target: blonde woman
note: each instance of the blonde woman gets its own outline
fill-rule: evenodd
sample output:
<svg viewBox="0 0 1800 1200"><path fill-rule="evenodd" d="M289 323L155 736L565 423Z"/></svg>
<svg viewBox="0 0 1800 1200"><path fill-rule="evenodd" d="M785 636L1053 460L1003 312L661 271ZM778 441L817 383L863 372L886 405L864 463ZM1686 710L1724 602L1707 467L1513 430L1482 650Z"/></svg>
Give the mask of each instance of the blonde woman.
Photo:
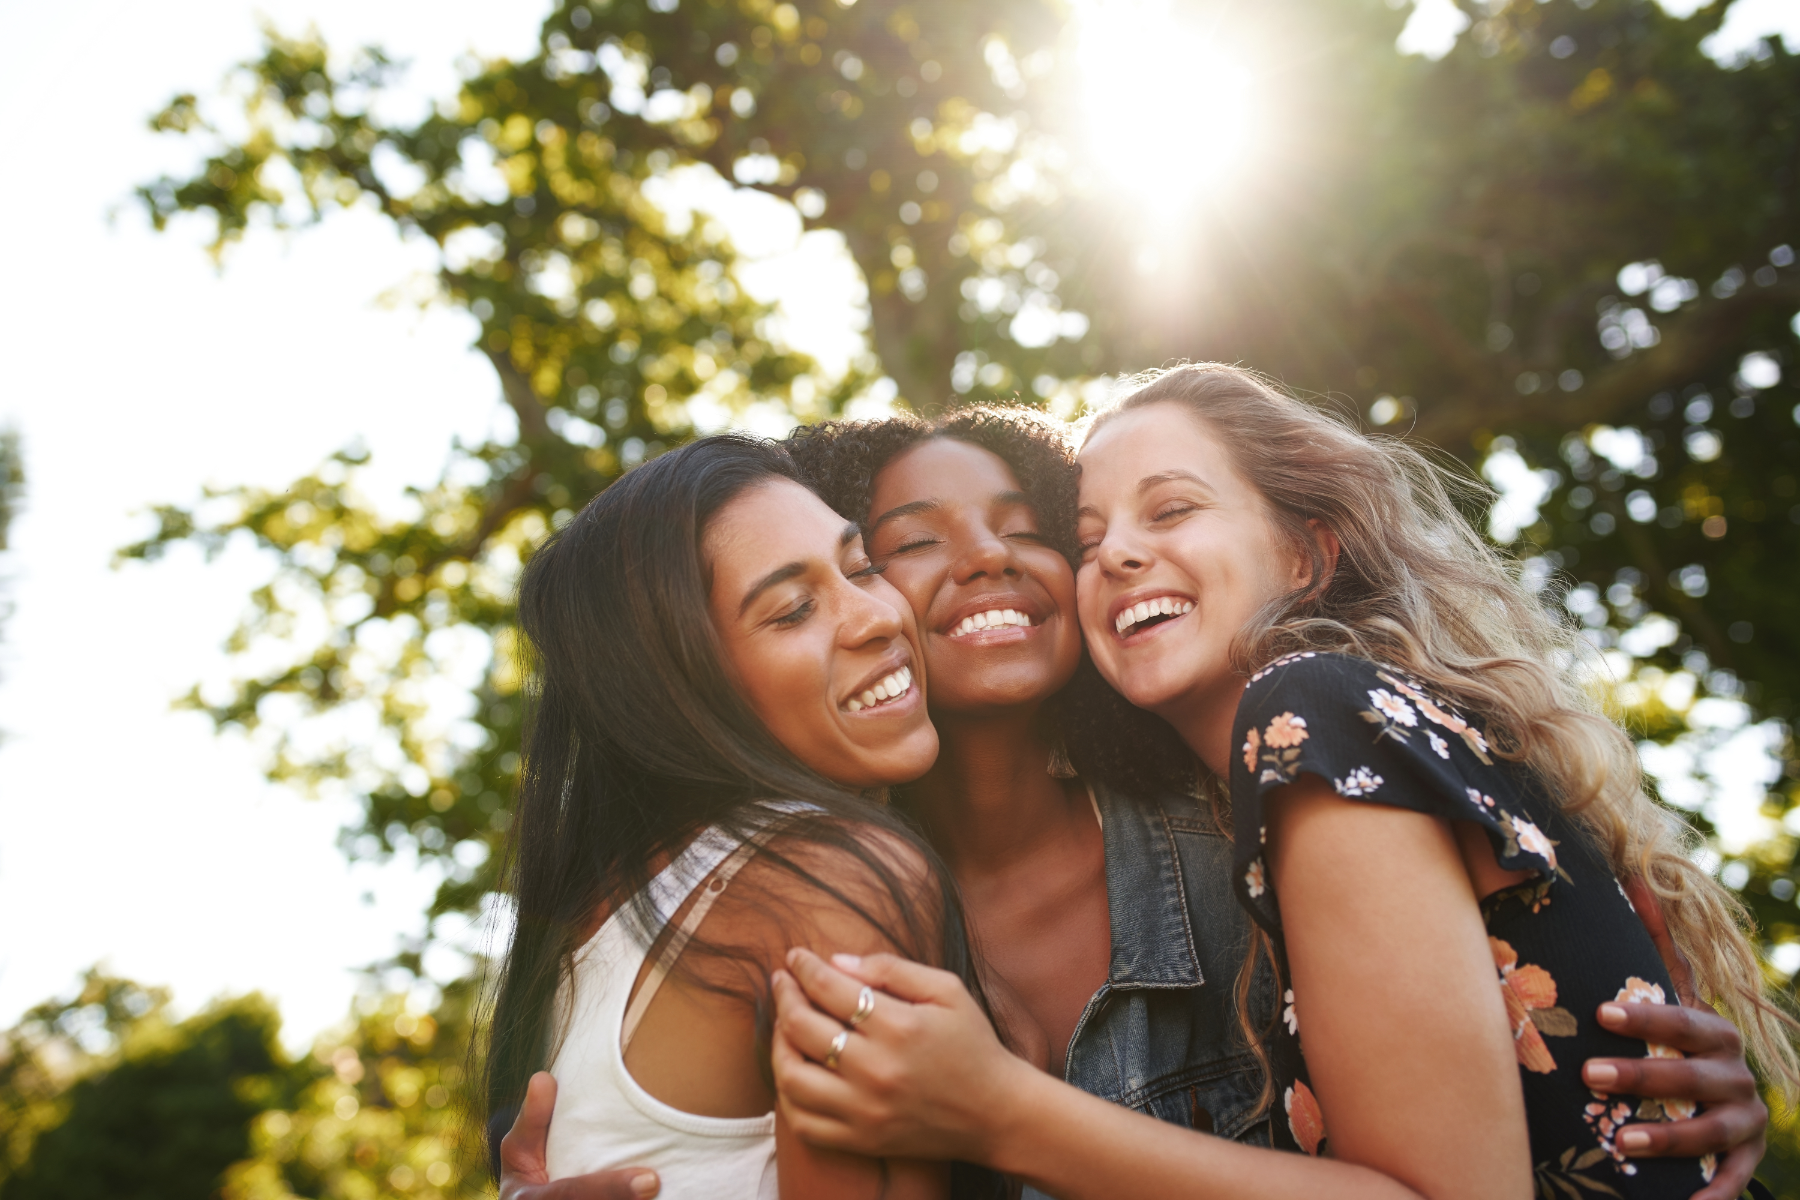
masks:
<svg viewBox="0 0 1800 1200"><path fill-rule="evenodd" d="M1174 728L1216 779L1229 780L1238 890L1276 962L1282 1001L1267 1063L1280 1154L1156 1126L1008 1061L949 976L885 956L827 964L802 951L788 961L824 1014L807 1006L791 978L779 978L775 1068L784 1111L802 1138L836 1148L977 1158L1059 1196L1676 1197L1717 1194L1708 1156L1632 1158L1647 1124L1691 1115L1693 1103L1599 1094L1592 1056L1609 1056L1617 1073L1667 1054L1656 1032L1682 1023L1672 981L1621 885L1637 879L1657 898L1702 990L1736 1019L1765 1074L1791 1093L1797 1074L1787 1018L1768 1002L1736 901L1687 857L1689 832L1645 796L1629 738L1593 709L1570 668L1576 645L1458 513L1443 475L1401 442L1370 439L1235 368L1195 365L1157 375L1093 424L1081 453L1078 605L1090 653L1108 683ZM1645 1022L1645 1041L1615 1034L1606 1007L1628 1000L1670 1001L1667 1023ZM888 990L827 1071L816 1065L867 981Z"/></svg>

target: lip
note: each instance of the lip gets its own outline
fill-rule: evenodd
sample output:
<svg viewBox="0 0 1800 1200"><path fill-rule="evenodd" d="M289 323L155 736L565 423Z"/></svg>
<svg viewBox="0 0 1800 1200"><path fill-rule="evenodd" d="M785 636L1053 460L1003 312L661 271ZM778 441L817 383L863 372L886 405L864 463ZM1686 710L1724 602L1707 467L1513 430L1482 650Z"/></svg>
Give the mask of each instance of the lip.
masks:
<svg viewBox="0 0 1800 1200"><path fill-rule="evenodd" d="M860 682L840 698L837 705L840 715L858 718L908 710L921 694L918 676L909 648L898 648L883 657L882 662ZM910 669L913 677L906 695L899 700L861 709L853 713L846 708L848 701L857 698L883 679L902 668Z"/></svg>
<svg viewBox="0 0 1800 1200"><path fill-rule="evenodd" d="M1167 598L1197 606L1197 601L1191 596L1176 590L1164 588L1138 590L1120 597L1109 606L1107 620L1107 630L1115 641L1127 644L1133 644L1151 637L1162 630L1175 624L1189 613L1144 629L1137 629L1127 635L1121 636L1117 631L1118 616L1140 603Z"/></svg>
<svg viewBox="0 0 1800 1200"><path fill-rule="evenodd" d="M1007 593L988 593L976 596L954 610L949 618L941 623L937 631L941 635L960 643L975 642L979 644L1003 640L1017 640L1028 636L1041 625L1046 618L1041 603L1017 592ZM1032 622L1030 627L1012 625L989 628L959 635L954 632L967 617L999 609L1011 609L1025 614Z"/></svg>

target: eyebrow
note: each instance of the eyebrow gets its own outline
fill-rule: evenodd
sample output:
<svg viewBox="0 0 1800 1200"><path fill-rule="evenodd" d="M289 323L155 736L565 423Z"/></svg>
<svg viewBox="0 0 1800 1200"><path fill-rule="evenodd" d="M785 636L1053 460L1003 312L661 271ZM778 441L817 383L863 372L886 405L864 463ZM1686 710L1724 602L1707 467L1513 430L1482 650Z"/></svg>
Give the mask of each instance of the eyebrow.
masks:
<svg viewBox="0 0 1800 1200"><path fill-rule="evenodd" d="M746 594L740 603L739 612L740 618L761 594L773 587L804 574L808 568L805 562L794 561L775 569L760 579ZM837 546L841 549L860 537L861 531L855 523L847 523L840 532Z"/></svg>
<svg viewBox="0 0 1800 1200"><path fill-rule="evenodd" d="M1140 496L1163 484L1180 481L1194 484L1210 494L1215 494L1213 488L1201 476L1189 471L1178 469L1147 476L1139 481L1136 490ZM1086 517L1098 518L1100 514L1098 509L1092 505L1080 506L1076 514L1077 520Z"/></svg>
<svg viewBox="0 0 1800 1200"><path fill-rule="evenodd" d="M870 526L871 533L890 521L940 509L943 503L937 499L922 499L897 506L882 514ZM1028 493L1016 489L997 493L993 496L993 502L1002 505L1036 507Z"/></svg>

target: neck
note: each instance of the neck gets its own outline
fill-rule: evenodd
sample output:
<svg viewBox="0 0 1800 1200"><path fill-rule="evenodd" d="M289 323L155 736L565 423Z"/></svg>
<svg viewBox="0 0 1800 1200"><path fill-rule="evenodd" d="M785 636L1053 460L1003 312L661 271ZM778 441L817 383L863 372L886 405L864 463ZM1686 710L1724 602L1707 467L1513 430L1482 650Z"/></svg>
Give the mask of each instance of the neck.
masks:
<svg viewBox="0 0 1800 1200"><path fill-rule="evenodd" d="M989 714L932 714L940 735L940 755L929 773L909 787L913 807L932 842L958 879L997 870L1026 856L1045 841L1065 835L1070 820L1094 820L1084 788L1070 786L1046 773L1051 747L1032 731L1036 705Z"/></svg>
<svg viewBox="0 0 1800 1200"><path fill-rule="evenodd" d="M1232 726L1242 694L1242 679L1233 675L1226 686L1197 696L1185 697L1154 710L1172 725L1187 745L1215 775L1222 779L1229 779L1233 734Z"/></svg>

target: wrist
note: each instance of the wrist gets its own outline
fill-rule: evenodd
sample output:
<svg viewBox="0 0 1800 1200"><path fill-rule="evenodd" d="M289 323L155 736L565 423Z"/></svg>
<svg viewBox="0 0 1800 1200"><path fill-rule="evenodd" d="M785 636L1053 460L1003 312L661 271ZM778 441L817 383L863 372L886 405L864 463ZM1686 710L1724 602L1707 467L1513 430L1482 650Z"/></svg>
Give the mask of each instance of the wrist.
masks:
<svg viewBox="0 0 1800 1200"><path fill-rule="evenodd" d="M1009 1054L1007 1067L995 1075L992 1102L983 1107L983 1118L977 1130L977 1161L999 1172L1023 1178L1037 1157L1033 1149L1034 1136L1044 1128L1043 1119L1057 1089L1063 1086L1059 1080L1025 1061Z"/></svg>

